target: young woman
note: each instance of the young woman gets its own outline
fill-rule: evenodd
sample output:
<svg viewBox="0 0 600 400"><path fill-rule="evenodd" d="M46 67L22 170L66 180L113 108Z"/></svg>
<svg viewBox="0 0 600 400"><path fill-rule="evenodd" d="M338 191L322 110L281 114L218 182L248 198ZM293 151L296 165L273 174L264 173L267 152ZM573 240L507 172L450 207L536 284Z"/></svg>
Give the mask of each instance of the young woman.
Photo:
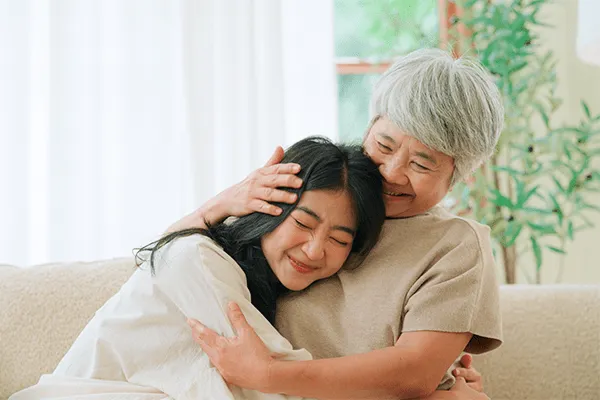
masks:
<svg viewBox="0 0 600 400"><path fill-rule="evenodd" d="M173 232L141 250L150 256L117 293L94 316L52 374L42 376L38 384L12 396L11 400L50 398L97 399L270 399L287 398L282 395L271 395L227 385L189 335L188 318L199 320L222 335L231 336L235 334L226 316L227 305L232 301L239 304L250 324L269 349L288 360L308 360L312 357L305 349L295 350L273 327L277 298L286 292L303 290L316 281L337 273L351 253L359 260L366 256L376 243L385 218L381 178L376 167L357 146L334 145L326 139L308 138L287 149L284 161L299 164L302 183L284 194L295 198L292 204L280 203L282 212L274 216L256 213L241 217L233 222Z"/></svg>

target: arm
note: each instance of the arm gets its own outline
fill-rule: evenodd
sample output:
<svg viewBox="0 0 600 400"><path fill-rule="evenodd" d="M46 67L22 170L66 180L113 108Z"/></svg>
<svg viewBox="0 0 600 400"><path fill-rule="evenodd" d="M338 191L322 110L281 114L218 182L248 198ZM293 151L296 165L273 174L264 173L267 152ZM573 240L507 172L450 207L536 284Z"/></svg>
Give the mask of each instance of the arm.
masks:
<svg viewBox="0 0 600 400"><path fill-rule="evenodd" d="M221 337L195 320L191 324L194 329L194 337L226 380L239 386L267 392L301 396L332 399L389 398L412 398L430 395L435 389L444 373L464 348L471 337L470 333L414 332L403 333L395 346L358 355L330 359L307 361L282 361L275 359L249 326L239 308L234 308L229 315L238 337L230 339Z"/></svg>
<svg viewBox="0 0 600 400"><path fill-rule="evenodd" d="M300 187L302 183L301 179L295 176L300 170L300 166L296 164L278 164L282 161L284 154L283 150L279 145L264 167L253 172L241 182L223 191L196 210L173 224L167 230L167 234L189 228L207 228L206 224L217 225L230 216L241 216L256 212L260 212L272 215L278 215L282 209L268 202L292 203L297 199L294 194L278 189L280 187Z"/></svg>
<svg viewBox="0 0 600 400"><path fill-rule="evenodd" d="M363 354L337 358L299 362L278 361L271 364L270 373L270 391L307 397L349 398L374 397L410 398L428 395L434 391L449 365L454 361L469 341L471 334L465 333L421 332L409 332L401 335L396 346Z"/></svg>

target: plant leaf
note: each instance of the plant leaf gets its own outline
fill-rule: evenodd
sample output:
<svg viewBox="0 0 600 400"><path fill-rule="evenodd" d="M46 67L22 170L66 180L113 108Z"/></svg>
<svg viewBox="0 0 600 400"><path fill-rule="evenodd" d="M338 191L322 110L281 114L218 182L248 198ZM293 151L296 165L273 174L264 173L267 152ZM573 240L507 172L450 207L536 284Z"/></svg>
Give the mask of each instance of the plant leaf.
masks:
<svg viewBox="0 0 600 400"><path fill-rule="evenodd" d="M552 246L546 245L545 247L552 251L556 253L562 254L566 254L566 252L562 249Z"/></svg>
<svg viewBox="0 0 600 400"><path fill-rule="evenodd" d="M534 236L530 236L530 239L535 259L536 265L536 270L540 270L542 262L542 253L539 245L537 240Z"/></svg>
<svg viewBox="0 0 600 400"><path fill-rule="evenodd" d="M592 119L591 114L588 106L584 100L581 100L581 104L583 108L585 114L588 119Z"/></svg>
<svg viewBox="0 0 600 400"><path fill-rule="evenodd" d="M538 224L530 222L527 222L527 225L532 229L539 232L544 235L549 234L557 234L556 230L554 226L549 224Z"/></svg>

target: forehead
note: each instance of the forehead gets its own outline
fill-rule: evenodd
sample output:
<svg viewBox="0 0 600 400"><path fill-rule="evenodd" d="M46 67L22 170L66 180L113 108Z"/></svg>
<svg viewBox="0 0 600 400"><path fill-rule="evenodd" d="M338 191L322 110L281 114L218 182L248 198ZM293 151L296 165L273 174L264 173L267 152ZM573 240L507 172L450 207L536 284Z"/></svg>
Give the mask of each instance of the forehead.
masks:
<svg viewBox="0 0 600 400"><path fill-rule="evenodd" d="M330 223L333 225L343 225L349 227L355 227L355 212L350 195L347 191L317 190L304 191L298 203L298 207L308 208L319 216L323 222ZM294 211L304 213L302 210L296 210Z"/></svg>
<svg viewBox="0 0 600 400"><path fill-rule="evenodd" d="M415 152L420 157L433 159L432 161L444 162L445 161L452 161L452 157L446 154L429 147L414 137L400 129L400 128L388 119L383 117L374 122L367 135L367 139L379 138L397 146L408 146L410 150Z"/></svg>

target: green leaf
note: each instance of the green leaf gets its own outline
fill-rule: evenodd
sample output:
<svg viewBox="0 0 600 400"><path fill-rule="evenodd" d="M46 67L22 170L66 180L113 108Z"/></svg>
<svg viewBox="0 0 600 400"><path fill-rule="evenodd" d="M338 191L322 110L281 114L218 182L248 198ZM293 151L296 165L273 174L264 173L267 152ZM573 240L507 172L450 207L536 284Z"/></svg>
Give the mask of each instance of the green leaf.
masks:
<svg viewBox="0 0 600 400"><path fill-rule="evenodd" d="M533 194L537 192L539 185L537 185L534 187L526 193L521 192L519 193L517 202L515 206L517 208L521 208L529 199Z"/></svg>
<svg viewBox="0 0 600 400"><path fill-rule="evenodd" d="M505 166L500 166L492 165L490 169L493 171L504 172L506 172L512 176L521 176L526 175L526 173L522 171L516 170L516 169Z"/></svg>
<svg viewBox="0 0 600 400"><path fill-rule="evenodd" d="M546 112L542 106L538 103L537 103L533 105L538 111L544 123L545 127L549 129L549 118Z"/></svg>
<svg viewBox="0 0 600 400"><path fill-rule="evenodd" d="M540 270L542 262L542 253L539 245L538 242L534 236L530 236L530 239L535 259L536 265L536 270Z"/></svg>
<svg viewBox="0 0 600 400"><path fill-rule="evenodd" d="M551 215L553 214L552 210L538 208L532 207L522 207L521 210L524 211L536 214L545 215Z"/></svg>
<svg viewBox="0 0 600 400"><path fill-rule="evenodd" d="M566 254L566 252L562 249L552 246L546 245L545 247L552 251L556 253L562 254Z"/></svg>
<svg viewBox="0 0 600 400"><path fill-rule="evenodd" d="M568 142L566 142L563 146L563 150L569 161L572 161L572 155L569 149Z"/></svg>
<svg viewBox="0 0 600 400"><path fill-rule="evenodd" d="M582 203L582 208L587 209L592 209L596 211L600 211L600 206L595 205L587 203Z"/></svg>
<svg viewBox="0 0 600 400"><path fill-rule="evenodd" d="M558 220L559 225L562 225L564 215L561 207L556 198L553 194L549 194L549 196L553 206L553 212L557 214Z"/></svg>
<svg viewBox="0 0 600 400"><path fill-rule="evenodd" d="M573 236L574 230L573 223L572 221L568 221L567 234L570 240L573 240Z"/></svg>
<svg viewBox="0 0 600 400"><path fill-rule="evenodd" d="M561 185L560 181L554 176L551 177L557 187L562 194L566 193L566 192L565 188Z"/></svg>
<svg viewBox="0 0 600 400"><path fill-rule="evenodd" d="M505 247L509 247L513 246L515 242L522 230L523 226L522 224L514 222L510 222L505 232L505 236L506 242Z"/></svg>
<svg viewBox="0 0 600 400"><path fill-rule="evenodd" d="M490 190L494 197L490 199L491 202L496 205L500 207L506 207L511 210L515 208L511 200L505 196L500 193L497 189L492 189Z"/></svg>
<svg viewBox="0 0 600 400"><path fill-rule="evenodd" d="M577 184L578 179L579 175L574 173L572 177L569 182L568 186L566 190L566 194L572 194Z"/></svg>
<svg viewBox="0 0 600 400"><path fill-rule="evenodd" d="M588 106L584 100L581 100L581 104L583 108L585 114L588 119L592 119L591 114Z"/></svg>
<svg viewBox="0 0 600 400"><path fill-rule="evenodd" d="M549 234L556 234L556 231L554 226L549 224L538 224L530 222L527 222L527 225L532 229L539 232L544 235Z"/></svg>

